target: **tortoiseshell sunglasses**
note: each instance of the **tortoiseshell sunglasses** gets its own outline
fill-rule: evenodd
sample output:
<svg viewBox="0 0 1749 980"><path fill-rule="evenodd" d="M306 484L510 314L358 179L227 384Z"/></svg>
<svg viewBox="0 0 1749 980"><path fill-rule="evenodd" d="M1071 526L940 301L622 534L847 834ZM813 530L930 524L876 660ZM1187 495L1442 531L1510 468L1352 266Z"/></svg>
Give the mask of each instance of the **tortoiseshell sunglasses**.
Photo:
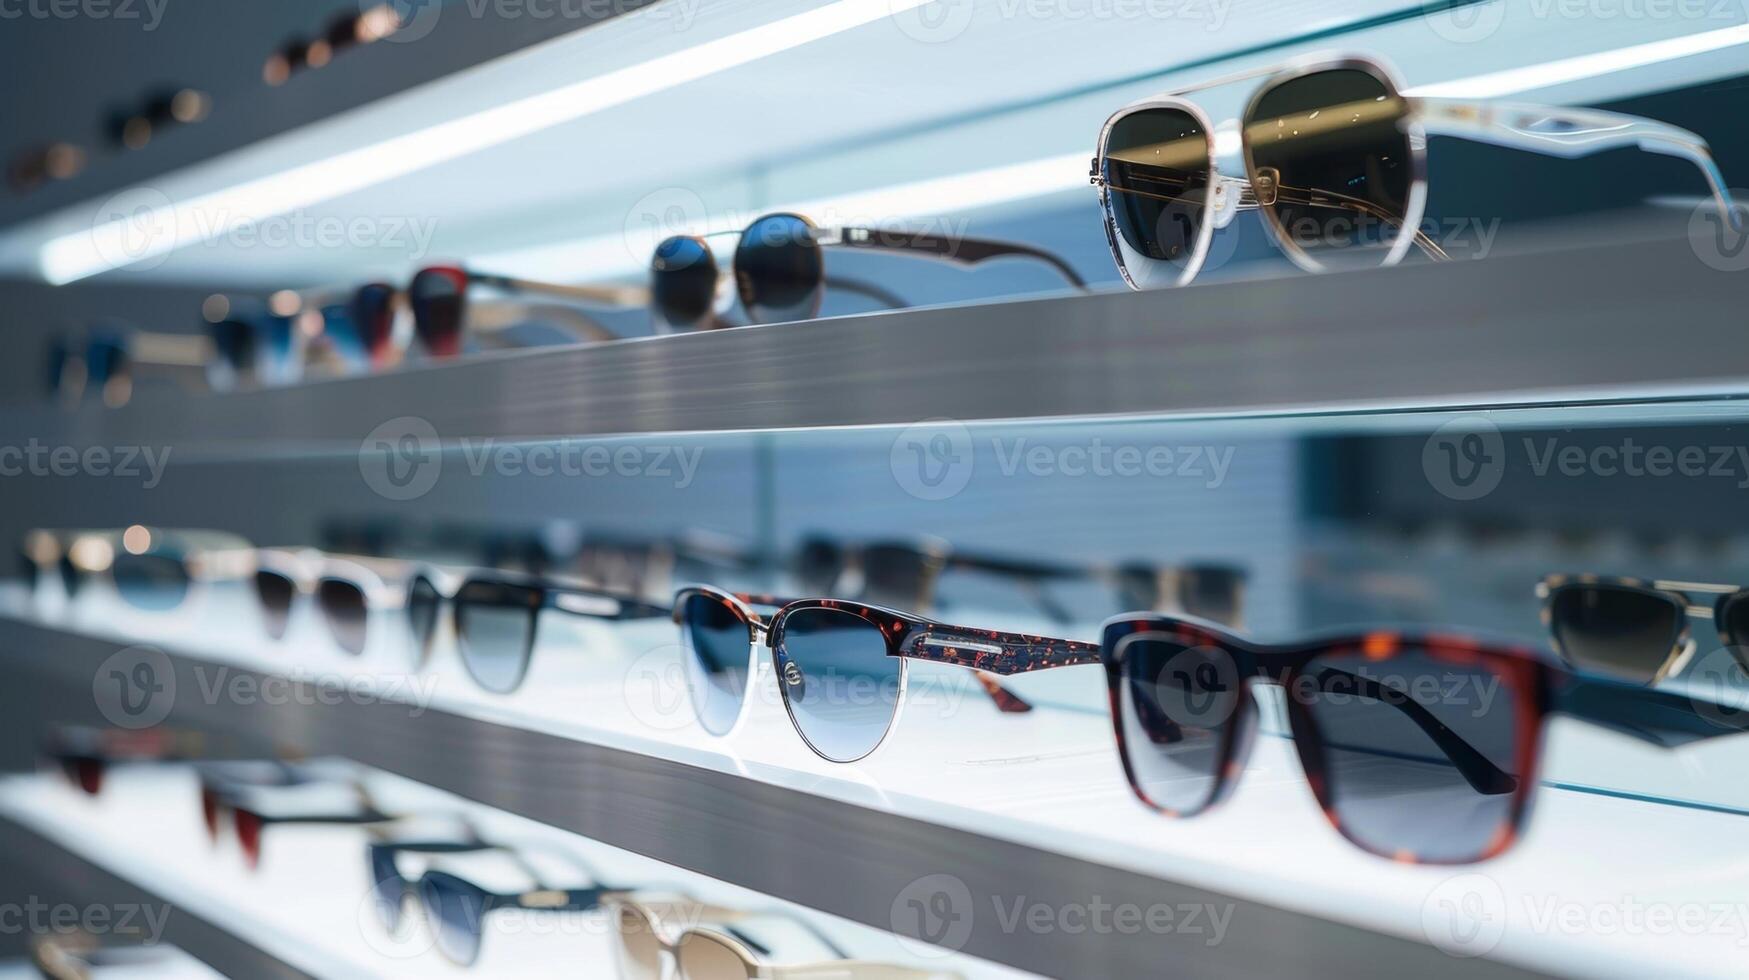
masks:
<svg viewBox="0 0 1749 980"><path fill-rule="evenodd" d="M1698 647L1691 633L1690 618L1712 619L1719 641L1745 671L1749 671L1744 644L1749 637L1749 590L1737 585L1579 575L1551 575L1538 584L1535 592L1542 601L1542 619L1561 658L1571 666L1639 684L1655 684L1681 671Z"/></svg>
<svg viewBox="0 0 1749 980"><path fill-rule="evenodd" d="M1094 644L949 625L886 608L832 599L785 600L769 596L729 593L706 587L680 589L674 601L674 618L681 631L690 694L700 725L719 737L733 732L744 716L759 643L770 649L786 709L802 740L821 758L845 764L871 755L895 725L905 697L909 660L925 660L978 670L980 683L1002 712L1028 712L1032 707L991 677L1062 666L1099 663L1099 647ZM775 610L767 619L755 608Z"/></svg>

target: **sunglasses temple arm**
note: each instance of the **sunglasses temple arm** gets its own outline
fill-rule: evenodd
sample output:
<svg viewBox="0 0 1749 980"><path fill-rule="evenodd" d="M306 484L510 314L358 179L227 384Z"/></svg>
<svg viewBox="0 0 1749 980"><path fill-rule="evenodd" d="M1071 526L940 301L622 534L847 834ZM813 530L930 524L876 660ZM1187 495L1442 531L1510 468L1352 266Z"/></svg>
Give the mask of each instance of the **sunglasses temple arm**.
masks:
<svg viewBox="0 0 1749 980"><path fill-rule="evenodd" d="M1011 256L1032 258L1049 265L1064 279L1078 289L1085 290L1087 285L1083 278L1064 260L1051 252L1026 244L993 240L865 228L841 228L837 229L820 229L820 244L851 248L882 249L913 253L967 265L974 265L985 260Z"/></svg>
<svg viewBox="0 0 1749 980"><path fill-rule="evenodd" d="M1711 712L1703 708L1701 700L1664 691L1565 674L1554 693L1554 710L1570 716L1664 748L1675 748L1716 737L1749 731L1749 707L1719 705Z"/></svg>
<svg viewBox="0 0 1749 980"><path fill-rule="evenodd" d="M1459 772L1476 792L1487 796L1513 792L1518 786L1518 778L1503 771L1406 693L1369 678L1332 668L1317 671L1315 678L1322 693L1353 694L1394 707L1427 736Z"/></svg>
<svg viewBox="0 0 1749 980"><path fill-rule="evenodd" d="M1428 134L1449 135L1564 158L1577 158L1614 149L1629 148L1685 159L1700 170L1718 207L1735 230L1745 230L1706 139L1688 130L1639 116L1591 109L1433 98L1416 99Z"/></svg>
<svg viewBox="0 0 1749 980"><path fill-rule="evenodd" d="M555 586L547 586L542 607L589 618L618 620L671 619L675 613L671 607L647 602L630 597L583 589Z"/></svg>
<svg viewBox="0 0 1749 980"><path fill-rule="evenodd" d="M1276 201L1307 207L1321 207L1355 212L1393 226L1401 227L1400 220L1364 200L1328 191L1313 191L1301 188L1277 185L1276 190ZM1412 230L1414 244L1431 259L1446 260L1450 258L1443 248L1419 227ZM1240 198L1235 208L1240 211L1250 211L1261 207L1255 188L1249 181L1240 181Z"/></svg>
<svg viewBox="0 0 1749 980"><path fill-rule="evenodd" d="M1101 663L1100 644L953 626L931 622L915 627L900 643L899 656L960 666L990 674L1004 676L1058 667Z"/></svg>

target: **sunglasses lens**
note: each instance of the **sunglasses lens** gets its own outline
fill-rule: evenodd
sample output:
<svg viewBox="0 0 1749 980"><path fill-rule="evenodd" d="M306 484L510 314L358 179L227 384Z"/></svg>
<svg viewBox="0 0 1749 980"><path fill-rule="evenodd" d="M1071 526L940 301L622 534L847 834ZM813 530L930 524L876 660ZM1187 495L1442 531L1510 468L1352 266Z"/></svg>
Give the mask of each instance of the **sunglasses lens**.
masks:
<svg viewBox="0 0 1749 980"><path fill-rule="evenodd" d="M329 578L319 582L317 593L318 604L335 641L343 650L355 655L362 655L365 649L367 630L367 603L363 589L355 583Z"/></svg>
<svg viewBox="0 0 1749 980"><path fill-rule="evenodd" d="M692 594L682 608L682 641L690 696L700 725L711 734L720 736L729 732L740 714L745 696L751 657L751 636L749 627L733 609L711 597Z"/></svg>
<svg viewBox="0 0 1749 980"><path fill-rule="evenodd" d="M886 637L874 623L842 610L808 607L789 614L784 621L778 654L779 682L797 729L815 751L833 762L850 762L865 757L878 746L891 726L898 703L902 658L890 656Z"/></svg>
<svg viewBox="0 0 1749 980"><path fill-rule="evenodd" d="M486 895L479 889L450 875L441 873L427 873L421 881L421 897L426 909L428 921L435 933L437 945L447 958L460 965L471 965L477 960L481 945L483 919Z"/></svg>
<svg viewBox="0 0 1749 980"><path fill-rule="evenodd" d="M413 314L416 333L427 351L435 357L455 356L461 352L465 307L466 273L459 269L447 268L427 268L416 274L408 290L408 300Z"/></svg>
<svg viewBox="0 0 1749 980"><path fill-rule="evenodd" d="M1682 609L1672 597L1637 588L1602 583L1557 587L1550 601L1551 628L1563 654L1574 667L1635 683L1650 683L1673 653L1682 627Z"/></svg>
<svg viewBox="0 0 1749 980"><path fill-rule="evenodd" d="M621 980L663 980L661 945L655 933L653 925L645 915L633 909L621 907L615 916L618 960Z"/></svg>
<svg viewBox="0 0 1749 980"><path fill-rule="evenodd" d="M739 297L750 319L761 323L807 319L817 315L824 292L824 261L821 249L808 222L796 215L778 214L759 218L742 233L735 256L734 266Z"/></svg>
<svg viewBox="0 0 1749 980"><path fill-rule="evenodd" d="M371 867L373 903L380 922L386 931L394 932L400 924L405 883L399 872L393 850L382 847L372 846L367 850Z"/></svg>
<svg viewBox="0 0 1749 980"><path fill-rule="evenodd" d="M1741 662L1749 651L1744 649L1749 642L1749 599L1740 596L1727 603L1720 616L1721 631L1729 644L1734 648L1733 652Z"/></svg>
<svg viewBox="0 0 1749 980"><path fill-rule="evenodd" d="M1311 724L1312 732L1294 732L1308 772L1323 772L1323 804L1349 838L1374 853L1417 863L1462 863L1483 859L1509 840L1515 818L1519 739L1534 737L1518 722L1522 692L1505 676L1474 656L1458 660L1411 648L1382 661L1358 652L1315 657L1290 684L1290 694Z"/></svg>
<svg viewBox="0 0 1749 980"><path fill-rule="evenodd" d="M232 813L232 819L247 866L252 869L259 866L261 856L264 821L259 815L247 810L235 809Z"/></svg>
<svg viewBox="0 0 1749 980"><path fill-rule="evenodd" d="M409 589L407 611L417 657L422 662L429 657L441 601L438 591L429 580L421 576L414 579Z"/></svg>
<svg viewBox="0 0 1749 980"><path fill-rule="evenodd" d="M87 391L101 392L110 385L127 383L131 375L131 365L125 342L117 338L92 339L86 348Z"/></svg>
<svg viewBox="0 0 1749 980"><path fill-rule="evenodd" d="M178 557L151 553L136 555L123 551L116 554L112 566L112 575L118 594L133 607L149 611L164 611L176 608L184 601L191 587L187 568Z"/></svg>
<svg viewBox="0 0 1749 980"><path fill-rule="evenodd" d="M1206 129L1191 113L1175 108L1150 108L1133 112L1119 119L1108 133L1102 156L1111 219L1117 232L1114 240L1129 276L1140 287L1176 284L1193 261L1209 210L1213 169Z"/></svg>
<svg viewBox="0 0 1749 980"><path fill-rule="evenodd" d="M282 639L286 634L292 604L296 589L292 580L286 576L272 571L257 571L254 577L257 596L260 603L265 628L271 638L277 640Z"/></svg>
<svg viewBox="0 0 1749 980"><path fill-rule="evenodd" d="M844 555L841 548L829 541L813 537L803 542L797 550L792 569L797 584L805 595L836 595L836 586L844 571Z"/></svg>
<svg viewBox="0 0 1749 980"><path fill-rule="evenodd" d="M103 759L87 756L69 756L60 760L63 771L71 782L88 795L96 796L101 792L105 770Z"/></svg>
<svg viewBox="0 0 1749 980"><path fill-rule="evenodd" d="M1288 246L1333 269L1380 265L1403 232L1414 178L1413 155L1406 126L1408 108L1405 100L1380 78L1364 70L1342 69L1314 73L1278 84L1261 95L1245 123L1245 140L1251 157L1253 185L1263 200L1272 189L1276 195L1272 210Z"/></svg>
<svg viewBox="0 0 1749 980"><path fill-rule="evenodd" d="M699 932L689 932L681 939L677 947L677 959L681 980L750 980L754 975L752 967L743 957L741 953L715 937Z"/></svg>
<svg viewBox="0 0 1749 980"><path fill-rule="evenodd" d="M1208 808L1218 797L1227 760L1232 755L1238 726L1249 721L1247 695L1231 653L1216 647L1195 645L1161 634L1136 633L1116 641L1115 655L1122 666L1114 706L1127 768L1137 793L1151 805L1183 817Z"/></svg>
<svg viewBox="0 0 1749 980"><path fill-rule="evenodd" d="M718 272L714 257L705 241L693 237L675 236L661 241L655 252L651 269L651 300L653 310L661 324L671 329L688 329L698 327L710 313L715 300Z"/></svg>
<svg viewBox="0 0 1749 980"><path fill-rule="evenodd" d="M394 301L395 289L384 283L371 283L359 287L354 294L349 309L349 314L365 350L373 363L382 363L390 357L393 347Z"/></svg>
<svg viewBox="0 0 1749 980"><path fill-rule="evenodd" d="M538 589L501 583L474 581L464 584L457 593L455 610L458 647L465 665L479 686L493 693L505 694L515 690L521 683L530 661L536 616L542 597Z"/></svg>
<svg viewBox="0 0 1749 980"><path fill-rule="evenodd" d="M66 595L70 599L75 598L81 590L86 578L85 572L78 567L70 556L63 555L57 562L57 571Z"/></svg>
<svg viewBox="0 0 1749 980"><path fill-rule="evenodd" d="M215 357L208 370L209 381L216 390L228 390L254 383L256 379L256 368L259 356L256 332L248 323L234 319L227 319L210 325L209 330Z"/></svg>
<svg viewBox="0 0 1749 980"><path fill-rule="evenodd" d="M301 340L296 324L296 318L271 314L262 317L261 342L260 350L264 355L265 378L271 383L291 383L296 381L302 374Z"/></svg>

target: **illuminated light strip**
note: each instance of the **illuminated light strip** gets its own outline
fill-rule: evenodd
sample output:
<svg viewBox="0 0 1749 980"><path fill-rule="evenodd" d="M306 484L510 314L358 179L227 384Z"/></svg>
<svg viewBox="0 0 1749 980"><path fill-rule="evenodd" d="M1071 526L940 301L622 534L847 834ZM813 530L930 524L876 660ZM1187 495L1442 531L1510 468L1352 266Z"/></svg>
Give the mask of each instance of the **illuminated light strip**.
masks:
<svg viewBox="0 0 1749 980"><path fill-rule="evenodd" d="M907 11L928 0L838 0L827 5L575 83L204 195L173 206L152 208L46 242L37 253L43 277L57 286L142 261L223 234L239 226L328 200L731 69Z"/></svg>
<svg viewBox="0 0 1749 980"><path fill-rule="evenodd" d="M1412 88L1404 94L1421 97L1495 98L1591 78L1749 43L1749 24L1746 24L1530 66Z"/></svg>

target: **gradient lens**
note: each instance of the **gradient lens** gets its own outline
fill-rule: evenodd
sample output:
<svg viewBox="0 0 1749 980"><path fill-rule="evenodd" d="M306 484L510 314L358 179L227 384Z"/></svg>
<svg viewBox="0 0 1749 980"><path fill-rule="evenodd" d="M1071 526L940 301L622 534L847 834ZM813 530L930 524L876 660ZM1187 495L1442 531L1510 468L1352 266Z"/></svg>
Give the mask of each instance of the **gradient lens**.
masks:
<svg viewBox="0 0 1749 980"><path fill-rule="evenodd" d="M694 594L684 600L681 610L681 634L690 696L700 725L712 735L725 735L732 729L743 708L752 656L751 650L752 634L748 624L738 613L723 602L709 596Z"/></svg>
<svg viewBox="0 0 1749 980"><path fill-rule="evenodd" d="M681 980L749 980L755 975L753 969L740 952L721 940L707 933L695 931L685 934L678 944L676 956Z"/></svg>
<svg viewBox="0 0 1749 980"><path fill-rule="evenodd" d="M259 336L264 380L269 383L284 384L297 381L302 375L301 338L296 323L296 318L268 313L260 318Z"/></svg>
<svg viewBox="0 0 1749 980"><path fill-rule="evenodd" d="M437 357L449 357L461 353L466 306L467 275L463 270L451 267L430 267L422 270L415 275L408 289L408 298L414 320L415 332L428 353Z"/></svg>
<svg viewBox="0 0 1749 980"><path fill-rule="evenodd" d="M1484 859L1510 840L1520 776L1516 760L1520 739L1533 737L1518 722L1521 692L1479 658L1447 658L1410 648L1383 660L1363 653L1334 654L1313 659L1289 682L1298 746L1308 773L1322 773L1322 803L1349 838L1374 853L1407 862L1461 863Z"/></svg>
<svg viewBox="0 0 1749 980"><path fill-rule="evenodd" d="M663 980L662 946L656 934L654 925L643 912L622 905L615 914L616 934L616 950L621 980Z"/></svg>
<svg viewBox="0 0 1749 980"><path fill-rule="evenodd" d="M657 247L651 264L651 295L652 309L661 325L673 329L693 329L702 325L710 315L714 304L719 275L714 256L704 239L687 236L675 236L664 240Z"/></svg>
<svg viewBox="0 0 1749 980"><path fill-rule="evenodd" d="M441 604L441 596L435 586L424 576L416 576L409 588L407 611L417 659L422 663L429 658Z"/></svg>
<svg viewBox="0 0 1749 980"><path fill-rule="evenodd" d="M368 857L372 878L372 893L374 905L380 922L386 931L394 932L400 924L406 887L405 879L400 875L393 849L370 844L368 848Z"/></svg>
<svg viewBox="0 0 1749 980"><path fill-rule="evenodd" d="M1101 154L1110 217L1117 233L1115 240L1125 270L1138 287L1163 286L1178 284L1194 262L1204 226L1209 217L1214 173L1208 132L1192 113L1179 108L1159 107L1133 111L1112 124Z"/></svg>
<svg viewBox="0 0 1749 980"><path fill-rule="evenodd" d="M158 612L174 609L185 600L190 590L191 582L186 565L180 557L160 553L132 554L121 550L115 555L112 565L112 575L118 594L128 603L139 609Z"/></svg>
<svg viewBox="0 0 1749 980"><path fill-rule="evenodd" d="M1564 657L1576 668L1640 684L1650 683L1675 652L1684 621L1682 605L1672 596L1638 587L1606 584L1577 584L1557 587L1549 601L1551 629Z"/></svg>
<svg viewBox="0 0 1749 980"><path fill-rule="evenodd" d="M283 639L287 632L292 604L296 591L295 583L288 576L275 572L263 570L255 572L254 580L257 596L260 603L264 626L269 636L275 640Z"/></svg>
<svg viewBox="0 0 1749 980"><path fill-rule="evenodd" d="M824 258L811 226L804 218L793 214L773 214L758 219L743 232L735 252L734 267L739 298L748 315L753 321L761 323L810 319L818 314L824 291Z"/></svg>
<svg viewBox="0 0 1749 980"><path fill-rule="evenodd" d="M483 581L469 581L459 589L455 599L457 643L464 663L477 683L488 691L504 695L513 691L522 683L531 658L536 616L544 598L541 590L531 587Z"/></svg>
<svg viewBox="0 0 1749 980"><path fill-rule="evenodd" d="M1373 266L1382 263L1404 229L1414 177L1414 158L1408 136L1408 103L1385 81L1363 69L1335 69L1283 81L1260 94L1244 124L1254 190L1271 209L1287 247L1332 268Z"/></svg>
<svg viewBox="0 0 1749 980"><path fill-rule="evenodd" d="M318 583L317 596L318 605L336 643L344 650L354 655L362 655L365 651L367 632L367 602L363 588L356 583L336 578L324 578Z"/></svg>
<svg viewBox="0 0 1749 980"><path fill-rule="evenodd" d="M393 360L394 351L395 287L385 283L370 283L359 287L354 293L349 306L350 317L372 364L381 366Z"/></svg>
<svg viewBox="0 0 1749 980"><path fill-rule="evenodd" d="M777 655L780 686L798 731L816 752L834 762L850 762L865 757L878 746L890 728L897 709L904 658L890 656L886 637L874 623L846 611L826 608L805 608L790 612L783 621Z"/></svg>
<svg viewBox="0 0 1749 980"><path fill-rule="evenodd" d="M1113 655L1121 667L1113 704L1131 784L1146 803L1176 815L1189 816L1214 804L1222 789L1226 765L1251 718L1251 707L1232 653L1218 647L1194 644L1164 633L1135 633L1116 639Z"/></svg>
<svg viewBox="0 0 1749 980"><path fill-rule="evenodd" d="M480 951L487 896L483 891L470 883L443 872L427 872L422 878L420 892L438 946L445 956L459 965L472 965L477 959Z"/></svg>

